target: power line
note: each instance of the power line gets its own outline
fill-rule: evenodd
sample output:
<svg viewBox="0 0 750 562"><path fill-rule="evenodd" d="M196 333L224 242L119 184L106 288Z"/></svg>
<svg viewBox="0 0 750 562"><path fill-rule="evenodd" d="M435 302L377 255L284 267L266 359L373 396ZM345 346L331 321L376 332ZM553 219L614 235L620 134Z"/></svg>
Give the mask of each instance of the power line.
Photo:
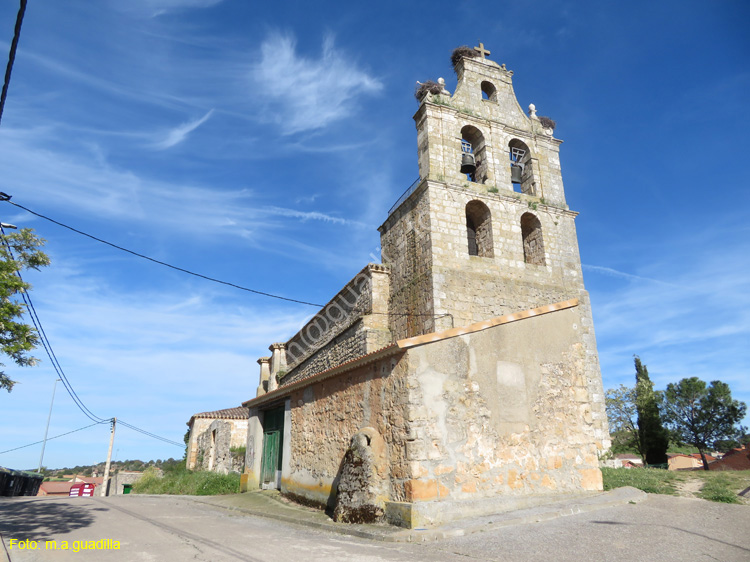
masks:
<svg viewBox="0 0 750 562"><path fill-rule="evenodd" d="M100 422L96 422L87 426L64 433L51 437L47 437L47 441L54 439L89 428L100 424ZM44 441L39 441L32 443L4 451L0 451L0 454L4 454L24 448L36 445L41 443Z"/></svg>
<svg viewBox="0 0 750 562"><path fill-rule="evenodd" d="M27 208L10 200L11 196L0 191L0 202L7 202L32 214L69 230L114 248L130 254L181 272L214 282L229 286L256 294L282 300L321 308L325 307L324 305L281 296L252 289L229 282L203 275L147 256L94 236ZM369 314L378 315L424 317L432 317L437 319L453 315L449 313L436 315L432 314L388 312L373 312Z"/></svg>
<svg viewBox="0 0 750 562"><path fill-rule="evenodd" d="M132 425L118 418L118 424L145 435L164 442L170 444L183 448L185 447L185 443L180 443L160 436L147 431Z"/></svg>
<svg viewBox="0 0 750 562"><path fill-rule="evenodd" d="M221 280L188 270L156 259L112 243L55 220L51 218L31 210L17 203L10 201L10 196L4 193L0 192L0 201L5 201L34 215L72 231L119 250L163 266L194 276L217 283L225 285L256 294L268 297L295 303L322 308L323 305L281 296L249 288L229 282Z"/></svg>
<svg viewBox="0 0 750 562"><path fill-rule="evenodd" d="M14 31L14 35L11 44L9 55L9 59L6 68L2 90L0 97L0 119L1 119L8 91L11 75L14 62L22 24L27 2L27 0L21 0Z"/></svg>
<svg viewBox="0 0 750 562"><path fill-rule="evenodd" d="M56 357L39 318L30 296L26 291L19 291L33 325L40 337L40 341L54 369L63 383L66 390L76 405L88 418L96 423L103 423L107 421L91 412L76 393L64 372ZM0 225L0 234L2 234L2 241L6 248L10 259L15 259L13 255L12 249L6 237L4 229ZM23 279L20 273L17 269L15 274L23 284Z"/></svg>
<svg viewBox="0 0 750 562"><path fill-rule="evenodd" d="M21 296L25 304L30 317L35 328L40 336L40 341L46 352L54 369L63 383L66 390L76 405L87 417L93 421L95 425L111 422L113 418L107 419L102 418L93 413L83 402L74 390L72 385L66 376L54 352L45 332L29 294L24 291L20 291ZM178 446L183 447L184 445L157 435L127 423L121 421L121 424L133 430L153 438ZM14 259L12 250L5 236L4 229L0 225L0 232L2 235L2 241L6 248L11 259ZM16 276L23 282L20 272L16 270Z"/></svg>

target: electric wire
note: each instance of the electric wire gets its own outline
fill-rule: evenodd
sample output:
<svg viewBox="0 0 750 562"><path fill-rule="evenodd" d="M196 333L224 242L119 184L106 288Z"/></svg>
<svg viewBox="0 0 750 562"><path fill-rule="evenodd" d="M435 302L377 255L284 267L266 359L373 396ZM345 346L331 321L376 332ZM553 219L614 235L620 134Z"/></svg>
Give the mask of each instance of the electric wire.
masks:
<svg viewBox="0 0 750 562"><path fill-rule="evenodd" d="M10 196L4 193L0 192L0 201L5 201L34 215L72 231L119 250L163 266L206 280L225 285L263 296L300 304L322 308L323 305L273 294L253 289L191 271L156 259L123 247L92 235L33 211L25 207L10 200Z"/></svg>
<svg viewBox="0 0 750 562"><path fill-rule="evenodd" d="M29 294L22 290L20 293L32 322L40 337L40 342L45 350L55 371L63 383L64 387L76 405L95 425L109 423L113 422L113 418L106 419L98 416L91 411L77 394L64 372L54 352L45 332ZM178 446L183 447L184 445L144 430L143 429L121 421L121 424L133 430L153 438ZM4 229L0 226L0 232L2 235L2 241L6 248L11 259L14 259L12 250L6 238ZM15 275L23 282L23 278L18 270Z"/></svg>
<svg viewBox="0 0 750 562"><path fill-rule="evenodd" d="M1 121L10 82L11 75L14 62L22 24L27 2L27 0L21 0L19 9L16 20L14 31L14 35L11 44L8 62L6 68L2 90L0 97L0 119Z"/></svg>
<svg viewBox="0 0 750 562"><path fill-rule="evenodd" d="M185 444L174 441L160 436L147 431L132 425L118 418L117 421L118 425L124 426L132 430L143 434L150 437L164 442L170 444L183 448L185 447Z"/></svg>
<svg viewBox="0 0 750 562"><path fill-rule="evenodd" d="M7 202L34 215L71 231L130 254L181 272L207 280L263 296L325 309L324 305L277 295L260 291L211 277L182 268L150 257L123 247L87 233L32 210L20 204L10 201L12 196L0 191L0 202ZM448 313L436 315L432 314L388 312L373 312L369 314L376 315L403 316L422 317L432 317L437 319L450 316L452 320L452 315Z"/></svg>
<svg viewBox="0 0 750 562"><path fill-rule="evenodd" d="M70 431L51 437L46 438L47 441L61 437L99 425L101 423L97 422L71 431ZM44 442L44 439L36 442L6 450L4 451L0 451L0 455L21 449L36 445Z"/></svg>
<svg viewBox="0 0 750 562"><path fill-rule="evenodd" d="M39 340L43 347L55 371L63 383L65 389L78 408L92 421L99 423L105 423L107 420L96 415L88 409L80 398L76 393L58 361L53 351L29 294L21 289L20 294L33 325L39 335ZM4 229L0 226L0 232L2 235L2 241L11 260L15 259L11 248L6 237ZM24 282L19 270L16 270L15 274L21 282Z"/></svg>

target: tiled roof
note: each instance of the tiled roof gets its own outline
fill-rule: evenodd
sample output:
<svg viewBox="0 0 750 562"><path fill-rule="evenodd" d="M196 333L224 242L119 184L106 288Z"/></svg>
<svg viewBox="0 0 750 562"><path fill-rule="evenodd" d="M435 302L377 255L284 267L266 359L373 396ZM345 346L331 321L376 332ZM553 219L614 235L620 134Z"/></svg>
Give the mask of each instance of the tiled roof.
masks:
<svg viewBox="0 0 750 562"><path fill-rule="evenodd" d="M708 465L710 470L750 470L750 450L746 447L734 449L727 453L724 458Z"/></svg>
<svg viewBox="0 0 750 562"><path fill-rule="evenodd" d="M40 488L38 495L44 495L45 493L48 495L68 495L73 482L57 482L47 481L41 483Z"/></svg>
<svg viewBox="0 0 750 562"><path fill-rule="evenodd" d="M191 419L201 418L222 419L247 419L249 416L249 412L248 408L240 406L240 407L229 408L216 411L206 412L194 414Z"/></svg>

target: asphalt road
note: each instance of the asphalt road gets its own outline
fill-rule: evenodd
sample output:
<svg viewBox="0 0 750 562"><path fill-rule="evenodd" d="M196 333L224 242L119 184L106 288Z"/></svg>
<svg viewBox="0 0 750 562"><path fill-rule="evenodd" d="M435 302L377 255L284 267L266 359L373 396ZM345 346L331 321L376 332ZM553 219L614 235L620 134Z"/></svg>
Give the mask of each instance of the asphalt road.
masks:
<svg viewBox="0 0 750 562"><path fill-rule="evenodd" d="M180 497L130 496L107 498L13 498L0 500L0 530L5 548L0 554L1 562L56 561L254 561L428 561L432 562L481 560L502 561L551 560L560 561L650 561L750 561L750 506L734 506L666 496L650 496L645 501L542 522L509 526L455 538L421 544L399 544L370 541L220 509ZM119 540L120 550L73 550L78 543ZM14 540L37 541L37 549L22 549ZM46 547L48 541L55 541L57 551ZM68 541L68 550L62 550L63 541ZM100 547L115 543L98 542Z"/></svg>

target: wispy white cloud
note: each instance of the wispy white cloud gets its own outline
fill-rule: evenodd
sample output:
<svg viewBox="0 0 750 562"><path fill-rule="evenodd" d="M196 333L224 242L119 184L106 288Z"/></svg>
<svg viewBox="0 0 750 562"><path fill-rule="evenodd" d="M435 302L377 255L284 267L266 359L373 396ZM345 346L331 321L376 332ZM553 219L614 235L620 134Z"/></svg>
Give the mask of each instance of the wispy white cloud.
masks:
<svg viewBox="0 0 750 562"><path fill-rule="evenodd" d="M167 13L181 10L209 8L222 2L224 0L130 0L127 2L117 2L117 8L128 13L148 17L157 17Z"/></svg>
<svg viewBox="0 0 750 562"><path fill-rule="evenodd" d="M188 136L192 132L198 128L210 118L214 111L213 108L204 115L204 116L192 121L189 121L167 132L160 141L156 142L153 146L159 150L170 148L184 141Z"/></svg>
<svg viewBox="0 0 750 562"><path fill-rule="evenodd" d="M747 343L750 339L750 272L747 261L736 260L743 248L722 249L711 238L725 239L728 234L714 231L703 236L704 244L697 239L691 243L689 259L679 254L655 249L663 258L657 271L671 282L661 282L647 276L628 274L601 267L586 267L592 274L587 280L590 288L605 389L621 384L632 385L634 380L632 357L636 353L648 365L651 376L658 389L685 377L696 376L706 381L721 380L730 384L736 398L750 402L750 379ZM596 274L623 277L631 282L619 286L596 281ZM657 268L652 264L646 264L647 274L653 275ZM664 240L665 247L674 247L675 241Z"/></svg>
<svg viewBox="0 0 750 562"><path fill-rule="evenodd" d="M315 211L301 211L279 207L269 206L262 209L265 214L281 216L301 219L302 221L313 220L344 225L353 225L362 226L363 224L355 220L342 218Z"/></svg>
<svg viewBox="0 0 750 562"><path fill-rule="evenodd" d="M268 114L279 126L282 133L287 135L321 128L350 115L356 106L358 96L378 93L383 87L381 82L357 67L349 57L345 57L335 49L333 37L329 36L325 38L320 59L304 58L297 54L295 38L275 32L261 44L261 60L253 67L252 76L257 97L263 102Z"/></svg>
<svg viewBox="0 0 750 562"><path fill-rule="evenodd" d="M586 264L581 264L584 270L601 273L608 276L632 280L639 281L644 281L672 286L676 285L659 280L645 277L624 272L611 268L603 266L590 265Z"/></svg>

